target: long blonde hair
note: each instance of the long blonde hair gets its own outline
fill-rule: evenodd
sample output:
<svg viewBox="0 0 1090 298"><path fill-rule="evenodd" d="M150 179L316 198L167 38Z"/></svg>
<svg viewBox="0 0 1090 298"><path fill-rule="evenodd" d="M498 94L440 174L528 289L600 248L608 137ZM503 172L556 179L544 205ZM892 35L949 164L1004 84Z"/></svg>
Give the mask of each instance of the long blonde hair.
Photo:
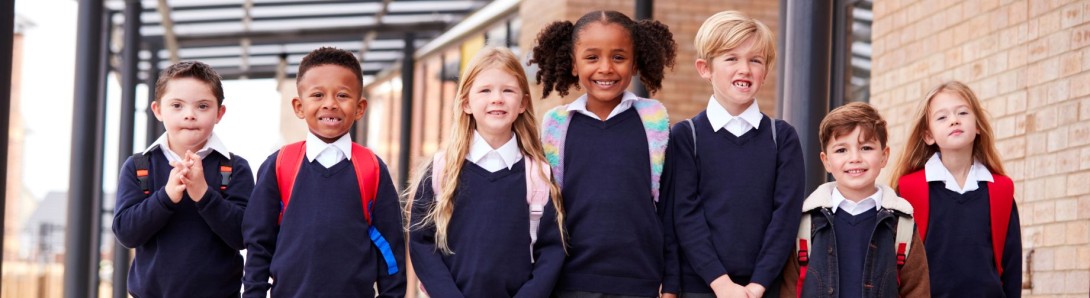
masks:
<svg viewBox="0 0 1090 298"><path fill-rule="evenodd" d="M920 104L916 114L916 121L908 137L905 148L898 162L892 178L891 184L894 189L898 189L898 180L904 176L923 169L928 159L941 149L935 144L931 145L925 144L924 137L929 129L928 122L930 104L937 95L944 92L961 97L967 101L972 112L975 116L978 133L973 143L972 158L978 160L994 174L1005 175L999 154L994 144L994 135L985 110L975 93L966 85L958 81L948 81L931 90Z"/></svg>
<svg viewBox="0 0 1090 298"><path fill-rule="evenodd" d="M480 51L470 62L463 74L458 90L456 102L452 107L454 126L450 131L449 140L437 154L443 154L445 165L439 182L441 193L435 194L434 202L430 207L428 212L419 223L412 223L411 212L418 190L421 186L430 187L430 177L425 177L432 162L424 162L418 169L411 185L406 190L405 218L410 221L406 226L409 230L435 226L435 241L437 249L448 255L453 253L448 244L448 228L454 209L454 195L458 185L458 180L471 144L473 134L476 129L476 122L472 114L465 113L462 108L467 105L470 89L477 76L485 70L493 68L504 70L516 78L523 94L523 104L525 111L519 114L512 125L518 141L518 147L526 159L527 167L531 162L542 164L546 163L544 152L541 144L527 79L523 68L514 54L506 48L488 47ZM562 244L566 247L563 206L559 188L555 183L549 182L550 200L556 211L556 217ZM549 171L537 171L543 181L551 181Z"/></svg>

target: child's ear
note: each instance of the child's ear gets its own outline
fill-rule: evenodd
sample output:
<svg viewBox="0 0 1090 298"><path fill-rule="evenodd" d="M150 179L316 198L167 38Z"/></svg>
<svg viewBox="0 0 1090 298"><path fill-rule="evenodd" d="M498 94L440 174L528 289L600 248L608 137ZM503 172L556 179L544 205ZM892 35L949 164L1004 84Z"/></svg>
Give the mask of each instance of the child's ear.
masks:
<svg viewBox="0 0 1090 298"><path fill-rule="evenodd" d="M934 145L936 141L929 130L925 130L924 133L923 139L924 139L925 144L930 145Z"/></svg>
<svg viewBox="0 0 1090 298"><path fill-rule="evenodd" d="M300 119L304 119L305 117L302 105L302 103L299 97L293 97L291 103L296 116Z"/></svg>
<svg viewBox="0 0 1090 298"><path fill-rule="evenodd" d="M217 124L221 121L223 116L225 113L226 109L225 105L221 105L220 104L219 109L215 123Z"/></svg>
<svg viewBox="0 0 1090 298"><path fill-rule="evenodd" d="M708 61L704 59L696 59L695 66L700 76L705 79L711 79L711 71L710 66Z"/></svg>
<svg viewBox="0 0 1090 298"><path fill-rule="evenodd" d="M829 162L828 162L826 153L824 151L819 153L819 156L824 168L827 173L833 173L833 169L831 169Z"/></svg>
<svg viewBox="0 0 1090 298"><path fill-rule="evenodd" d="M460 100L462 109L465 114L472 114L472 110L470 109L469 102L467 99L462 99L464 100Z"/></svg>
<svg viewBox="0 0 1090 298"><path fill-rule="evenodd" d="M360 120L364 114L366 110L368 103L366 98L362 96L361 96L359 100L358 99L356 115L354 115L354 119L356 120Z"/></svg>
<svg viewBox="0 0 1090 298"><path fill-rule="evenodd" d="M879 169L885 168L887 164L890 153L890 148L886 145L883 149L883 155L881 163Z"/></svg>
<svg viewBox="0 0 1090 298"><path fill-rule="evenodd" d="M153 113L157 120L161 122L162 120L161 111L161 107L158 100L154 101L152 101L151 106Z"/></svg>

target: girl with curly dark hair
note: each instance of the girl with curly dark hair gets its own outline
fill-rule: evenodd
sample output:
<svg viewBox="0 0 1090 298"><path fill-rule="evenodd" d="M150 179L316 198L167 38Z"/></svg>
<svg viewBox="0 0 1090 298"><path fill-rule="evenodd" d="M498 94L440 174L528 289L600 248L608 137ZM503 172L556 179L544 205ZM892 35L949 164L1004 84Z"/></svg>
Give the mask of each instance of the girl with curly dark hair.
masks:
<svg viewBox="0 0 1090 298"><path fill-rule="evenodd" d="M667 262L662 224L663 205L658 204L659 186L668 134L668 118L664 106L656 100L641 98L626 90L636 74L651 93L660 90L665 68L673 66L677 46L667 26L652 20L635 21L617 11L595 11L586 14L574 23L567 21L552 22L539 33L531 62L540 65L536 78L544 87L544 97L555 90L564 97L573 85L587 92L570 104L554 108L545 115L542 136L547 159L553 171L553 177L561 187L570 246L554 295L558 297L651 297L659 295Z"/></svg>

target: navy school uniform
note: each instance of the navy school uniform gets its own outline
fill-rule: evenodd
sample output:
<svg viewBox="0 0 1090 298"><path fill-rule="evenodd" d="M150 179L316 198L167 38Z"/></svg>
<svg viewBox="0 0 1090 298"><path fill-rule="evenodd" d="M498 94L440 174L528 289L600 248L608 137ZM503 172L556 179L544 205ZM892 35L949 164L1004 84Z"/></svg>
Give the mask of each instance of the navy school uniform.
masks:
<svg viewBox="0 0 1090 298"><path fill-rule="evenodd" d="M269 156L259 169L256 186L243 222L243 230L248 255L243 283L245 297L265 297L271 287L271 297L375 297L375 282L380 297L400 297L405 295L405 274L403 269L393 275L389 275L384 261L368 237L368 225L364 217L358 184L351 160L344 159L327 169L316 160L310 161L304 157L295 182L290 207L284 212L282 222L276 223L281 210L280 193L276 178L275 162L279 151ZM379 159L380 180L371 220L391 246L399 268L404 268L404 244L401 213L398 196L394 188L386 164ZM275 280L271 286L268 281L270 276Z"/></svg>
<svg viewBox="0 0 1090 298"><path fill-rule="evenodd" d="M664 243L661 220L651 192L651 175L647 169L650 162L646 132L636 109L631 108L603 122L580 113L572 113L566 136L564 159L563 193L566 225L569 237L569 254L563 267L557 289L566 292L586 292L649 297L658 295L664 268Z"/></svg>
<svg viewBox="0 0 1090 298"><path fill-rule="evenodd" d="M734 282L743 285L753 282L765 286L767 295L773 295L785 261L794 249L794 239L800 219L800 210L804 195L803 160L797 135L793 127L781 121L776 124L776 143L772 138L770 118L763 116L758 127L737 137L724 129L716 131L712 128L706 110L693 117L697 139L694 157L693 132L688 124L675 125L671 131L667 154L667 173L670 177L664 185L664 192L675 209L671 223L676 239L680 252L680 291L684 293L711 293L710 282L727 273Z"/></svg>
<svg viewBox="0 0 1090 298"><path fill-rule="evenodd" d="M526 201L525 157L510 167L491 172L468 160L463 164L454 198L455 208L447 229L448 246L454 254L446 255L436 249L434 225L410 230L410 252L416 274L430 297L548 297L551 293L563 262L564 252L556 222L556 212L551 204L546 204L541 220L531 262L529 227L529 206ZM430 169L417 191L412 210L412 223L419 224L435 202Z"/></svg>
<svg viewBox="0 0 1090 298"><path fill-rule="evenodd" d="M1004 273L1000 278L996 269L991 237L988 184L987 180L978 182L979 188L962 194L947 189L942 181L929 181L930 211L929 228L926 235L925 245L930 268L931 286L933 297L1021 297L1021 256L1020 227L1017 205L1013 206L1002 257Z"/></svg>
<svg viewBox="0 0 1090 298"><path fill-rule="evenodd" d="M135 167L132 157L128 159L120 170L113 226L114 235L123 246L137 250L128 275L128 291L135 297L238 297L244 260L238 251L243 248L241 224L247 202L254 185L253 175L246 160L236 155L228 159L233 171L226 190L220 192L221 176L219 169L221 162L228 158L215 151L208 154L202 161L204 176L209 188L200 202L193 202L185 192L179 204L173 203L163 189L172 168L163 153L163 145L149 151L149 181L152 194L145 195L135 174Z"/></svg>

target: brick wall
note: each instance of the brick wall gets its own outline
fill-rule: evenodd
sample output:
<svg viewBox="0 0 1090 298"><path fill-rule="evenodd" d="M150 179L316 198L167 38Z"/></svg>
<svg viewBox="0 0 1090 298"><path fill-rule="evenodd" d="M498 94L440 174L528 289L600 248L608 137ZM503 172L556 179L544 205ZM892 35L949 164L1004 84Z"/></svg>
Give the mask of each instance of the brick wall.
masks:
<svg viewBox="0 0 1090 298"><path fill-rule="evenodd" d="M1090 176L1090 46L1090 1L1033 1L987 0L953 1L922 0L874 1L872 103L880 108L891 124L890 143L895 156L903 149L910 121L924 94L940 82L955 79L968 83L984 103L997 137L997 145L1006 169L1016 185L1016 198L1021 216L1024 259L1032 259L1032 266L1025 268L1025 295L1031 297L1087 297L1090 285Z"/></svg>

